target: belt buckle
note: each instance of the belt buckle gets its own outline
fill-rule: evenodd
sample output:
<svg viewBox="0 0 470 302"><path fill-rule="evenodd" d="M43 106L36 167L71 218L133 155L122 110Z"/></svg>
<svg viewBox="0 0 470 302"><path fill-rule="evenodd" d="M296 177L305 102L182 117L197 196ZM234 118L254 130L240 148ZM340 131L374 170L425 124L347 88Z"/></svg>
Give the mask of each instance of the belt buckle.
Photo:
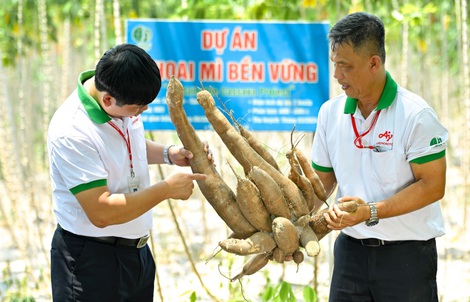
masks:
<svg viewBox="0 0 470 302"><path fill-rule="evenodd" d="M380 246L385 244L384 241L384 240L377 239L373 239L369 238L370 239L360 239L361 243L361 245L371 247L380 247Z"/></svg>
<svg viewBox="0 0 470 302"><path fill-rule="evenodd" d="M148 233L146 236L140 238L138 242L136 247L139 249L145 246L146 245L149 238L149 237Z"/></svg>

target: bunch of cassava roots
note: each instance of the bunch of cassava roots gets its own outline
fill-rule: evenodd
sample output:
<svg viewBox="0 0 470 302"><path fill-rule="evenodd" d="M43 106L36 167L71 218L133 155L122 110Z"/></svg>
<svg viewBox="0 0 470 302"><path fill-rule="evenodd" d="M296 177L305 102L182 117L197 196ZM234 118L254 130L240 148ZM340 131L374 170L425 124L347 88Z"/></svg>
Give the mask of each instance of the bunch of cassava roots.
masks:
<svg viewBox="0 0 470 302"><path fill-rule="evenodd" d="M226 239L219 242L219 246L227 252L242 256L254 255L244 266L241 272L230 280L233 281L256 272L262 268L270 261L282 262L286 259L292 259L298 264L304 260L303 250L309 257L315 257L320 251L319 240L329 233L323 214L327 209L321 209L321 205L326 202L326 193L321 182L304 154L292 144L292 148L285 153L290 165L289 175L283 175L274 159L264 146L254 138L252 134L237 123L233 124L226 117L215 105L214 98L208 90L202 90L197 93L197 102L203 107L206 117L233 156L243 168L245 175L242 177L237 175L236 193L227 185L208 158L203 144L190 123L183 108L184 89L181 83L172 76L168 84L166 98L170 116L179 137L185 148L191 151L195 156L189 161L193 173L202 173L207 175L206 180L198 181L198 186L206 199L233 233ZM346 202L341 204L342 209L349 212L354 212L357 206L355 202Z"/></svg>

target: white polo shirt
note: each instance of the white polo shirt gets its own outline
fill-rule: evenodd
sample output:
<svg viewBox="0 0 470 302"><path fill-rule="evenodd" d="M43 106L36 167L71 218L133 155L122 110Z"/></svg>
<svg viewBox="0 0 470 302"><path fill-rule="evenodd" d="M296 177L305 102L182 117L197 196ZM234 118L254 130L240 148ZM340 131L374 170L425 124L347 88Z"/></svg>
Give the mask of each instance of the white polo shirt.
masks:
<svg viewBox="0 0 470 302"><path fill-rule="evenodd" d="M357 196L367 202L380 201L395 194L415 181L411 168L410 163L425 163L445 156L445 151L448 133L445 127L440 123L434 110L420 97L403 88L399 87L387 72L386 84L376 110L365 120L357 106L357 100L348 97L344 94L330 100L323 104L319 112L317 127L312 149L312 163L315 169L326 172L334 171L338 186L337 197L348 196ZM343 229L344 233L356 238L376 238L384 240L425 240L445 234L443 219L438 201L421 209L404 215L380 220L378 225L369 228L363 223ZM353 126L354 122L359 135L370 130L362 139L358 140ZM372 146L374 149L356 147L361 144L365 146ZM374 125L371 125L380 109L380 113Z"/></svg>
<svg viewBox="0 0 470 302"><path fill-rule="evenodd" d="M120 119L111 119L95 100L88 93L82 83L94 75L94 70L82 72L78 80L78 87L58 109L53 116L49 126L47 143L49 153L53 206L55 216L58 223L65 229L76 234L90 236L115 236L127 238L136 238L147 235L152 226L152 210L127 223L100 228L93 225L88 218L74 195L85 190L101 186L108 186L110 193L129 193L128 178L131 174L129 154L124 138L107 122L111 121L120 128L124 134L129 133L135 174L140 180L140 187L148 187L150 182L143 125L140 116Z"/></svg>

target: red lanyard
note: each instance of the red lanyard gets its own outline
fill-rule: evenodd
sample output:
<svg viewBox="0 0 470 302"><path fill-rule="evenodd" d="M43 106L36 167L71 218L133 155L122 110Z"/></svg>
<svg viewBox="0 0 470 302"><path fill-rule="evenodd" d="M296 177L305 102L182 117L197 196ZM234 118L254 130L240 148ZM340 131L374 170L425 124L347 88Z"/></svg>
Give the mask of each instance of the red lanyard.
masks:
<svg viewBox="0 0 470 302"><path fill-rule="evenodd" d="M368 130L361 134L359 134L356 125L354 116L351 113L351 120L354 131L356 137L354 141L354 143L356 147L361 149L366 148L373 149L376 147L372 146L363 146L362 143L362 138L368 134L372 129L375 125L380 114L381 110L378 110Z"/></svg>
<svg viewBox="0 0 470 302"><path fill-rule="evenodd" d="M111 121L109 121L108 124L110 124L121 136L124 140L126 144L128 153L129 154L130 166L131 177L134 178L135 174L133 168L132 154L130 136L128 131L126 128L127 134L127 140L126 137L119 127Z"/></svg>

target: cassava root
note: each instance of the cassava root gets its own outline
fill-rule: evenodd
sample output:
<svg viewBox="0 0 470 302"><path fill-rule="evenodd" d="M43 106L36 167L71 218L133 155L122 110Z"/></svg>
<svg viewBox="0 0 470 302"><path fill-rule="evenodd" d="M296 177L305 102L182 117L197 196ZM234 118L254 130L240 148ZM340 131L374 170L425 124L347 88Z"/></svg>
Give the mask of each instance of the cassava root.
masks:
<svg viewBox="0 0 470 302"><path fill-rule="evenodd" d="M236 196L230 188L221 177L213 165L208 159L202 142L199 138L189 121L183 108L183 86L173 75L168 84L166 98L167 103L171 120L175 127L179 138L186 149L192 152L194 156L190 161L191 170L195 173L202 173L208 175L205 181L196 181L202 193L221 218L233 232L242 238L246 238L253 234L257 231L255 227L250 224L242 214L236 201Z"/></svg>
<svg viewBox="0 0 470 302"><path fill-rule="evenodd" d="M194 156L189 162L194 173L204 173L209 177L204 181L197 181L201 191L217 213L233 232L229 238L219 242L220 248L227 252L242 256L255 255L244 266L242 271L230 280L233 281L254 273L261 269L271 260L281 263L290 258L298 265L304 260L304 252L310 257L316 257L320 251L319 241L330 232L323 215L328 209L320 210L321 205L326 204L327 194L318 176L306 156L293 144L286 154L290 167L288 176L283 175L282 171L264 146L257 141L255 137L230 116L238 129L234 127L216 106L214 99L209 91L203 90L197 93L197 101L201 105L208 120L227 148L244 170L245 178L234 173L237 178L236 195L223 180L213 165L208 159L202 143L187 118L182 106L183 98L183 89L181 83L172 77L168 85L167 100L171 119L176 128L179 137L185 148L193 152ZM358 206L355 202L339 203L340 209L349 212L354 212Z"/></svg>

